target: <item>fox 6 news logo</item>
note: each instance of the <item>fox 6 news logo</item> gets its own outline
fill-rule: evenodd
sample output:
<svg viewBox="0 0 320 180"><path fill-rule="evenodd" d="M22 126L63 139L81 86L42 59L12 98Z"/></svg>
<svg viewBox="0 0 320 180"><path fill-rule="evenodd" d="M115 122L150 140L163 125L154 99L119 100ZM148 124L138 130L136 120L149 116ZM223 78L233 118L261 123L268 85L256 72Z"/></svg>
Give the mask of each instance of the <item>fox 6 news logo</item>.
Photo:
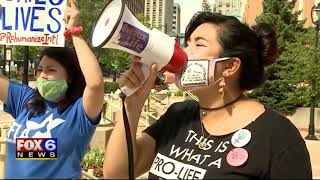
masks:
<svg viewBox="0 0 320 180"><path fill-rule="evenodd" d="M57 159L57 138L17 138L16 141L16 159L25 159L44 160L52 160Z"/></svg>

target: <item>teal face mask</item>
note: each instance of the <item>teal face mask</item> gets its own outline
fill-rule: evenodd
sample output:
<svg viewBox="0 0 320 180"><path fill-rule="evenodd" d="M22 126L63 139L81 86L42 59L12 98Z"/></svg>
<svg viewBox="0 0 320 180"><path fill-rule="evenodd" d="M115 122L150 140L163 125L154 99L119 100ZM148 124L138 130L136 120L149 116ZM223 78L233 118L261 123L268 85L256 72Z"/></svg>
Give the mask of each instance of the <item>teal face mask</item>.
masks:
<svg viewBox="0 0 320 180"><path fill-rule="evenodd" d="M41 96L45 99L49 101L53 101L64 96L65 95L68 88L68 84L67 84L66 80L48 80L41 78L37 78L36 85L39 92Z"/></svg>

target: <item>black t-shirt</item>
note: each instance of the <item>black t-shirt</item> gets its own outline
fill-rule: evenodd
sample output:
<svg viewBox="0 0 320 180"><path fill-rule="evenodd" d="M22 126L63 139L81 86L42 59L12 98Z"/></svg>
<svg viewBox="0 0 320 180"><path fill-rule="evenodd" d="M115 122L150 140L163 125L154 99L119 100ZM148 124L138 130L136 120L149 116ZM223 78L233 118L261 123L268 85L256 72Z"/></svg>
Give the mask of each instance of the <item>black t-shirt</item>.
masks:
<svg viewBox="0 0 320 180"><path fill-rule="evenodd" d="M232 142L232 138L236 132L221 136L209 136L206 148L200 149L197 147L203 138L208 138L209 134L204 127L204 137L202 135L199 112L199 106L197 102L193 101L186 101L172 104L167 111L159 120L144 131L156 140L156 155L149 173L149 178L154 179L158 178L165 179L241 179L245 178L249 179L253 178L266 179L292 178L299 179L312 179L312 172L309 154L304 141L296 127L285 117L267 107L265 112L243 129L248 130L251 134L250 141L242 147L239 156L248 158L242 158L242 163L235 165L233 161L229 159L231 151L238 149ZM247 152L247 155L243 151Z"/></svg>

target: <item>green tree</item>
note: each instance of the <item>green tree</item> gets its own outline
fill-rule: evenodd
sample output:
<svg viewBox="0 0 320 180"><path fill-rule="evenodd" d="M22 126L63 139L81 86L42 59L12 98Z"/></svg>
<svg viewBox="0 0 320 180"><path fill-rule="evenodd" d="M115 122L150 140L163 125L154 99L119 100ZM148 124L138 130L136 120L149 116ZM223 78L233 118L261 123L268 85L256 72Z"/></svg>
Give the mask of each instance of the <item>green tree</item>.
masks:
<svg viewBox="0 0 320 180"><path fill-rule="evenodd" d="M80 11L79 23L83 26L84 29L83 36L87 41L90 45L91 41L91 37L93 28L99 16L106 4L106 1L104 0L87 0L83 1L77 1L78 4L77 5Z"/></svg>
<svg viewBox="0 0 320 180"><path fill-rule="evenodd" d="M212 12L213 10L212 5L210 4L206 1L204 1L204 5L203 9L204 11L208 11Z"/></svg>
<svg viewBox="0 0 320 180"><path fill-rule="evenodd" d="M318 72L320 68L318 58L320 57L320 53L319 49L315 47L314 40L318 39L315 35L315 29L311 28L305 33L298 33L296 42L290 44L287 51L283 53L283 57L287 59L295 59L294 63L291 64L293 70L288 72L287 76L291 77L292 82L290 83L296 87L294 96L298 102L304 106L310 106L310 101L312 96L319 97L320 90L319 85L320 80L320 76ZM312 89L311 84L314 79L316 83L315 85L315 89ZM316 103L320 103L319 99L316 99Z"/></svg>
<svg viewBox="0 0 320 180"><path fill-rule="evenodd" d="M4 63L3 55L0 51L0 65L1 67ZM1 72L0 71L0 73L1 73Z"/></svg>
<svg viewBox="0 0 320 180"><path fill-rule="evenodd" d="M86 40L88 44L91 44L91 39L92 33L94 26L98 19L100 14L105 6L107 2L104 0L87 0L85 1L78 1L78 7L80 11L80 24L84 27L84 31L83 35ZM126 56L128 57L130 56L121 51L112 49L96 48L93 49L102 67L108 67L108 69L111 69L113 76L114 81L115 79L121 70L124 70L126 66L124 62L124 61L127 62L124 57Z"/></svg>
<svg viewBox="0 0 320 180"><path fill-rule="evenodd" d="M249 96L256 98L283 113L291 113L296 107L308 105L309 100L311 93L309 83L316 66L312 65L313 59L315 52L313 41L314 37L312 34L313 30L308 30L303 28L304 21L299 21L298 17L301 12L293 13L294 3L286 0L263 0L263 13L257 17L257 23L262 23L262 22L274 25L277 35L279 52L279 56L275 63L266 69L266 81L263 86L253 91Z"/></svg>
<svg viewBox="0 0 320 180"><path fill-rule="evenodd" d="M212 12L217 12L217 5L215 4L213 4L212 8Z"/></svg>
<svg viewBox="0 0 320 180"><path fill-rule="evenodd" d="M263 13L259 16L256 19L257 23L266 23L274 25L274 28L275 26L278 38L279 55L281 55L283 51L285 51L288 44L296 41L296 37L298 37L294 34L297 32L303 32L307 31L303 28L304 21L299 21L298 17L301 13L300 11L296 12L293 12L294 5L294 1L282 0L264 0L263 3Z"/></svg>
<svg viewBox="0 0 320 180"><path fill-rule="evenodd" d="M103 57L100 57L102 64L106 65L111 68L113 76L113 81L114 83L121 72L122 72L128 67L130 58L131 57L130 54L126 53L126 52L115 49L111 49L107 51L109 52L103 53Z"/></svg>
<svg viewBox="0 0 320 180"><path fill-rule="evenodd" d="M0 45L0 66L4 63L3 60L4 60L3 49L3 45Z"/></svg>
<svg viewBox="0 0 320 180"><path fill-rule="evenodd" d="M151 24L150 23L149 19L147 19L149 18L143 15L145 14L137 14L136 17L143 25L150 29L157 28L155 27Z"/></svg>
<svg viewBox="0 0 320 180"><path fill-rule="evenodd" d="M40 53L44 48L45 47L41 47L32 46L28 47L29 49L29 61L32 62L37 61L39 57ZM21 60L21 62L24 58L24 50L25 46L13 46L12 54L13 58L13 60Z"/></svg>

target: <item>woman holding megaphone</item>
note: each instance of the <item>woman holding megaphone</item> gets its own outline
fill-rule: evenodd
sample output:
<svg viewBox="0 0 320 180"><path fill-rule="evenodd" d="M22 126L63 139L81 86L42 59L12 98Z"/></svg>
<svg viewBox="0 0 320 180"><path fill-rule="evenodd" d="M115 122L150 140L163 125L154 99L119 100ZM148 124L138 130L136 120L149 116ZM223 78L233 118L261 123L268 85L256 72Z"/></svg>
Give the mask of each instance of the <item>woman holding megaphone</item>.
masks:
<svg viewBox="0 0 320 180"><path fill-rule="evenodd" d="M138 58L135 58L129 70L122 75L118 81L121 86L125 85L131 88L140 87L138 91L125 99L125 105L131 131L133 154L134 174L136 178L149 170L149 178L154 179L162 178L167 179L190 179L269 178L273 179L284 178L311 179L312 174L309 154L304 141L299 132L289 120L267 106L245 96L243 92L259 87L264 81L264 67L273 63L277 56L277 48L276 35L273 29L267 24L258 24L252 29L240 22L237 18L209 12L200 12L193 17L186 30L186 46L185 50L189 56L189 60L185 70L182 74L176 74L176 83L180 89L191 91L198 97L199 101L190 100L173 104L159 120L145 130L140 136L136 138L137 127L143 106L154 84L157 70L156 64L150 67L151 72L149 77L144 77L141 71L141 65ZM128 160L124 123L120 120L114 128L106 149L104 165L104 178L128 178ZM147 78L145 83L140 83Z"/></svg>
<svg viewBox="0 0 320 180"><path fill-rule="evenodd" d="M100 118L100 113L102 109L104 92L103 85L103 76L97 59L80 34L83 29L78 24L78 19L79 13L75 4L74 0L69 0L69 4L64 15L67 22L65 35L67 39L72 39L75 50L70 48L47 48L42 52L39 64L37 70L37 86L36 90L24 85L6 79L2 75L0 78L0 100L4 102L4 110L12 115L15 119L15 121L9 130L7 136L8 145L5 177L9 179L21 178L22 179L79 179L81 176L81 161L92 137ZM31 158L38 158L37 162Z"/></svg>

